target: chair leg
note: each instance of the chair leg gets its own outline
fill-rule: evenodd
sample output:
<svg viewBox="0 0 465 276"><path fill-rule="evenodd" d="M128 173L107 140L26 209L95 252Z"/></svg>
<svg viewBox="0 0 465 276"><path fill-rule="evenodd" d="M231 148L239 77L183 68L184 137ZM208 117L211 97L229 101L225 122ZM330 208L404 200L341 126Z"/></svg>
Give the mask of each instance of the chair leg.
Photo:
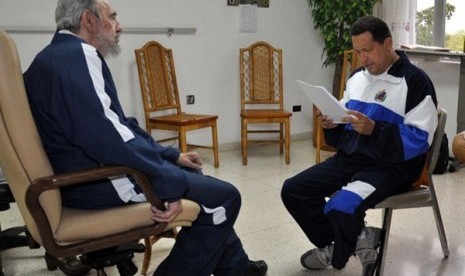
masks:
<svg viewBox="0 0 465 276"><path fill-rule="evenodd" d="M315 163L317 164L321 162L321 140L322 130L320 125L318 121L317 120L315 129L316 133L315 138L316 136L316 152Z"/></svg>
<svg viewBox="0 0 465 276"><path fill-rule="evenodd" d="M171 238L176 239L178 232L176 228L173 228L157 236L153 236L149 238L144 238L145 249L142 267L141 270L141 275L142 275L146 276L149 268L152 255L152 247L156 242L162 238Z"/></svg>
<svg viewBox="0 0 465 276"><path fill-rule="evenodd" d="M144 241L145 249L142 267L141 270L141 275L147 275L147 272L150 265L150 262L152 254L152 244L157 241L153 241L151 240L155 237L151 237L149 238L145 238Z"/></svg>
<svg viewBox="0 0 465 276"><path fill-rule="evenodd" d="M450 254L448 246L447 240L443 223L442 218L439 207L434 188L434 184L429 186L431 192L432 200L432 206L433 212L436 222L436 224L443 252L444 258L447 258ZM432 183L432 179L430 179L430 183ZM431 174L429 177L431 178Z"/></svg>
<svg viewBox="0 0 465 276"><path fill-rule="evenodd" d="M179 132L179 145L180 151L184 153L188 151L187 146L187 144L186 131L182 129Z"/></svg>
<svg viewBox="0 0 465 276"><path fill-rule="evenodd" d="M25 226L18 226L10 228L3 230L0 223L0 276L4 276L3 269L3 265L1 255L1 251L13 248L27 246L32 249L40 248L40 246L32 237Z"/></svg>
<svg viewBox="0 0 465 276"><path fill-rule="evenodd" d="M380 245L378 259L378 266L376 271L376 275L378 276L382 276L384 272L384 268L386 259L388 244L388 242L390 231L392 215L393 210L389 208L384 208L383 211L382 235L381 237L382 241Z"/></svg>
<svg viewBox="0 0 465 276"><path fill-rule="evenodd" d="M433 205L433 211L435 216L439 237L441 244L443 252L444 258L446 258L448 257L450 253L449 250L446 236L445 231L440 213L439 208L437 205Z"/></svg>
<svg viewBox="0 0 465 276"><path fill-rule="evenodd" d="M219 167L219 162L218 145L217 127L216 121L212 126L212 136L214 159L214 167L217 168Z"/></svg>
<svg viewBox="0 0 465 276"><path fill-rule="evenodd" d="M241 149L242 161L243 165L247 165L247 123L242 120L241 123Z"/></svg>
<svg viewBox="0 0 465 276"><path fill-rule="evenodd" d="M1 252L0 253L0 276L4 276L3 269L3 265L2 261Z"/></svg>
<svg viewBox="0 0 465 276"><path fill-rule="evenodd" d="M284 134L284 129L283 125L286 123L281 123L279 124L280 128L280 135L279 140L280 154L282 154L284 149L284 143L288 142L287 141L287 138L285 142L284 137L285 139Z"/></svg>
<svg viewBox="0 0 465 276"><path fill-rule="evenodd" d="M288 119L285 123L285 142L286 146L285 161L286 164L290 164L290 122Z"/></svg>

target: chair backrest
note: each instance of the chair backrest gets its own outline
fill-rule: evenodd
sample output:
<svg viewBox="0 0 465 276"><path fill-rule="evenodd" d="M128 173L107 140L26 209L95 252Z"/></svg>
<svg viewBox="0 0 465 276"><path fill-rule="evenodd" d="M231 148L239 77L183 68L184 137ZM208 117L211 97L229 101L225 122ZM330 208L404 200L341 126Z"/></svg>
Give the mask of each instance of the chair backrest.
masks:
<svg viewBox="0 0 465 276"><path fill-rule="evenodd" d="M135 50L136 61L137 63L139 78L143 101L146 119L155 111L168 110L174 110L177 114L181 113L181 107L180 103L175 70L173 59L172 50L164 47L159 43L155 41L149 41L141 48Z"/></svg>
<svg viewBox="0 0 465 276"><path fill-rule="evenodd" d="M342 99L345 88L346 82L351 73L356 69L362 66L361 60L359 58L358 54L353 50L345 50L343 56L343 60L341 72L341 79L339 95L338 99Z"/></svg>
<svg viewBox="0 0 465 276"><path fill-rule="evenodd" d="M446 110L442 108L438 108L438 123L437 128L433 137L433 140L429 150L427 162L428 166L428 173L430 176L433 172L437 162L441 146L441 144L447 119L447 112Z"/></svg>
<svg viewBox="0 0 465 276"><path fill-rule="evenodd" d="M259 41L246 48L240 48L240 74L241 96L241 109L245 109L248 104L269 104L277 106L283 111L283 84L282 61L282 49L277 49L263 41Z"/></svg>
<svg viewBox="0 0 465 276"><path fill-rule="evenodd" d="M431 176L433 172L437 162L445 127L447 119L447 112L442 108L438 108L437 113L438 111L438 124L435 132L433 138L433 140L428 152L428 156L420 178L414 183L413 182L413 187L428 186L432 183Z"/></svg>
<svg viewBox="0 0 465 276"><path fill-rule="evenodd" d="M25 192L34 179L54 174L52 168L44 150L31 113L25 90L21 68L15 44L8 34L0 29L0 164L28 230L37 242L41 243L36 225L25 203ZM40 199L41 204L43 205L53 231L58 225L62 211L60 194L58 190L53 190L43 194Z"/></svg>

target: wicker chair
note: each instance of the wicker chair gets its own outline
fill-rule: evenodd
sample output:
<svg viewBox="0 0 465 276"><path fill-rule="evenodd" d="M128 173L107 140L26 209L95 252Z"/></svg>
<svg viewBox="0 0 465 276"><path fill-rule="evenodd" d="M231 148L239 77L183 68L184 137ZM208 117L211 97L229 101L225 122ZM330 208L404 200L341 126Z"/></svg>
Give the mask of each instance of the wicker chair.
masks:
<svg viewBox="0 0 465 276"><path fill-rule="evenodd" d="M259 41L246 48L240 49L240 75L241 97L241 143L242 161L243 165L247 165L247 148L249 143L257 143L261 142L270 143L279 143L280 147L280 153L282 154L285 145L285 163L290 164L290 118L293 114L283 109L283 84L282 61L282 50L275 48L266 42ZM249 139L249 134L261 134L263 133L279 133L278 139ZM279 129L249 129L249 124L279 124Z"/></svg>
<svg viewBox="0 0 465 276"><path fill-rule="evenodd" d="M173 131L178 135L165 139L158 139L159 142L174 140L179 140L179 147L182 152L187 152L188 147L195 148L205 148L212 149L214 154L214 167L219 168L217 128L218 115L204 115L183 113L181 109L172 52L172 50L164 47L159 43L155 41L149 41L141 48L135 50L137 64L140 84L144 106L146 125L146 130L150 133L156 129L168 131ZM203 128L211 128L212 138L212 146L188 144L186 134L189 131Z"/></svg>

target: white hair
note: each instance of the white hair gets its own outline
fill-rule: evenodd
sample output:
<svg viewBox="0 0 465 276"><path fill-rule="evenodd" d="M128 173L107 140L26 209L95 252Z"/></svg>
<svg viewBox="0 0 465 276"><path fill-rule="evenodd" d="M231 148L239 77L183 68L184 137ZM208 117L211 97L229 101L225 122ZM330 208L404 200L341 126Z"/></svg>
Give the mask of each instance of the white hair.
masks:
<svg viewBox="0 0 465 276"><path fill-rule="evenodd" d="M89 9L95 16L99 17L98 12L98 0L58 0L57 7L55 13L55 19L57 26L57 30L68 30L74 33L79 32L81 18L84 11Z"/></svg>

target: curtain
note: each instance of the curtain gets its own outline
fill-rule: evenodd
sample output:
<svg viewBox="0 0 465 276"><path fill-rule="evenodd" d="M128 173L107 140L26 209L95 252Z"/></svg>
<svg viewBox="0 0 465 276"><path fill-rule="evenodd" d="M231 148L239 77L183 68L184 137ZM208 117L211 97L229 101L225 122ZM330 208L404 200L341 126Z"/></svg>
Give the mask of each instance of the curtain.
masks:
<svg viewBox="0 0 465 276"><path fill-rule="evenodd" d="M415 26L416 16L417 0L382 0L378 6L375 6L374 12L377 16L382 18L388 25L392 33L394 46L395 49L400 48L400 45L410 45L416 43Z"/></svg>

